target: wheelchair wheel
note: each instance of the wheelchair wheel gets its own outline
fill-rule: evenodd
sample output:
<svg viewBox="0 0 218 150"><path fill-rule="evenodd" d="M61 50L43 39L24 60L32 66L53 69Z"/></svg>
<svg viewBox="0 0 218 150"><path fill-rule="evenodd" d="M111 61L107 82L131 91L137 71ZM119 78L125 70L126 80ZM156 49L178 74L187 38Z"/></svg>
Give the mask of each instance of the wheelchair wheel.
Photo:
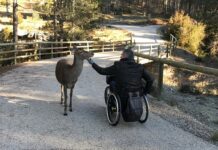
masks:
<svg viewBox="0 0 218 150"><path fill-rule="evenodd" d="M106 108L107 118L110 125L115 126L118 124L120 118L121 110L121 106L119 97L112 93L110 93L107 100L107 106Z"/></svg>
<svg viewBox="0 0 218 150"><path fill-rule="evenodd" d="M108 85L105 89L104 95L105 103L106 104L107 104L107 100L109 96L110 92L110 87Z"/></svg>
<svg viewBox="0 0 218 150"><path fill-rule="evenodd" d="M149 107L148 100L146 96L143 96L143 112L141 117L139 121L141 123L145 123L147 121L149 113Z"/></svg>

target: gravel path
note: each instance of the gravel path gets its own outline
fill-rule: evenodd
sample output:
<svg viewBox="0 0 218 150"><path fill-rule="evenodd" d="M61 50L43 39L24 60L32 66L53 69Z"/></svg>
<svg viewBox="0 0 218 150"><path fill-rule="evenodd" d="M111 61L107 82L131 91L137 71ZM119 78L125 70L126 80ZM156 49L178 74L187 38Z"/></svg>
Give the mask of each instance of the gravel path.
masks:
<svg viewBox="0 0 218 150"><path fill-rule="evenodd" d="M151 54L150 53L150 49L151 45L149 44L162 44L165 42L161 37L161 36L158 32L159 27L160 29L160 25L148 25L144 26L128 25L123 25L107 24L110 26L114 26L112 27L123 29L127 31L132 34L132 40L135 41L136 45L134 49L136 52L139 48L141 53L147 54L154 56L158 56L158 46L156 45L155 47L154 45L152 46L152 50ZM139 63L144 64L148 62L150 62L150 60L146 59L139 58ZM164 56L160 56L163 57L165 57L165 53L164 52ZM137 47L140 45L140 48Z"/></svg>
<svg viewBox="0 0 218 150"><path fill-rule="evenodd" d="M158 35L158 30L160 27L160 25L150 25L142 26L126 25L111 25L113 24L109 25L117 28L119 28L129 31L131 34L132 32L133 41L135 40L136 43L141 42L146 43L144 42L153 43L164 43L165 41L161 39L161 35L159 33Z"/></svg>
<svg viewBox="0 0 218 150"><path fill-rule="evenodd" d="M73 112L69 113L67 117L63 115L64 108L59 104L60 98L60 87L54 75L55 66L57 61L62 58L47 60L31 63L27 63L22 67L17 68L1 75L0 80L0 149L132 149L163 150L217 150L217 147L181 129L174 126L168 122L162 119L158 115L151 114L147 123L143 124L137 123L126 123L121 120L117 127L113 127L108 124L106 117L103 93L106 86L105 77L97 74L86 61L84 64L84 69L74 90L73 103ZM107 66L120 57L118 53L110 53L101 53L95 54L94 60L102 66Z"/></svg>

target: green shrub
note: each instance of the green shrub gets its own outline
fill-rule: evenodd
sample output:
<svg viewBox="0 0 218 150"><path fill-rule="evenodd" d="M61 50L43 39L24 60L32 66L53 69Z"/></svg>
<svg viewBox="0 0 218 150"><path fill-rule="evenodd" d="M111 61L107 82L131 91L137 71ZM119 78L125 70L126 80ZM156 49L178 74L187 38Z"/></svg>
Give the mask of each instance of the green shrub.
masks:
<svg viewBox="0 0 218 150"><path fill-rule="evenodd" d="M1 31L0 32L0 42L7 42L12 40L12 30L11 29L6 27L7 28L5 28Z"/></svg>
<svg viewBox="0 0 218 150"><path fill-rule="evenodd" d="M73 28L70 30L65 32L65 38L67 38L67 40L82 40L86 39L87 34L86 34L85 30L84 30L79 27L74 27L74 30Z"/></svg>
<svg viewBox="0 0 218 150"><path fill-rule="evenodd" d="M198 56L203 52L199 49L202 47L200 47L205 36L205 30L206 26L202 23L199 23L195 20L191 18L182 11L181 12L177 11L174 16L171 17L169 21L168 28L168 34L172 34L176 36L178 39L178 44L186 48L194 54Z"/></svg>
<svg viewBox="0 0 218 150"><path fill-rule="evenodd" d="M217 131L212 135L211 139L214 141L218 141L218 131Z"/></svg>

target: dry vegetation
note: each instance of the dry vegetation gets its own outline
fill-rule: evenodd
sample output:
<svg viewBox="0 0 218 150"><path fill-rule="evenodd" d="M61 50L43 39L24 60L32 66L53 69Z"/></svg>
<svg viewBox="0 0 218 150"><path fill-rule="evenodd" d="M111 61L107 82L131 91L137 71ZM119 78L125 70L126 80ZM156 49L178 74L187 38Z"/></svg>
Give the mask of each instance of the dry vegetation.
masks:
<svg viewBox="0 0 218 150"><path fill-rule="evenodd" d="M180 91L185 93L200 94L214 95L217 96L218 94L218 78L212 75L208 75L201 73L194 72L182 69L175 68L170 66L166 66L165 71L165 83L169 86L173 87ZM208 67L217 68L218 64L218 61L214 60L203 59L200 61L198 61L197 57L193 55L193 54L186 50L177 48L172 54L174 55L170 58L176 61L180 61L189 63Z"/></svg>
<svg viewBox="0 0 218 150"><path fill-rule="evenodd" d="M166 85L174 88L181 92L185 93L198 94L217 95L218 95L218 89L217 91L218 83L218 78L215 77L211 75L207 75L200 73L193 72L185 70L174 68L166 65L164 74L166 74L164 81L164 82Z"/></svg>
<svg viewBox="0 0 218 150"><path fill-rule="evenodd" d="M106 42L115 41L130 40L130 33L124 30L119 29L110 27L102 27L98 29L94 29L89 35L95 40L103 41Z"/></svg>
<svg viewBox="0 0 218 150"><path fill-rule="evenodd" d="M203 54L203 52L201 48L203 39L204 39L206 34L205 33L206 25L200 22L198 22L192 18L183 11L177 11L170 19L165 32L165 36L169 38L169 34L173 34L178 40L178 44L181 46L186 48L195 55L198 56L202 56Z"/></svg>
<svg viewBox="0 0 218 150"><path fill-rule="evenodd" d="M148 21L149 24L158 25L166 25L168 23L168 19L158 18L153 18Z"/></svg>
<svg viewBox="0 0 218 150"><path fill-rule="evenodd" d="M169 105L175 107L192 116L205 125L210 128L212 132L209 140L218 141L218 133L216 132L218 129L218 119L217 115L218 109L218 77L190 71L184 69L180 69L165 65L164 72L164 91L161 98L163 100ZM197 62L194 55L184 50L180 49L176 49L173 54L171 58L177 61L181 61L193 64L217 68L217 62L212 63L208 64L203 62Z"/></svg>

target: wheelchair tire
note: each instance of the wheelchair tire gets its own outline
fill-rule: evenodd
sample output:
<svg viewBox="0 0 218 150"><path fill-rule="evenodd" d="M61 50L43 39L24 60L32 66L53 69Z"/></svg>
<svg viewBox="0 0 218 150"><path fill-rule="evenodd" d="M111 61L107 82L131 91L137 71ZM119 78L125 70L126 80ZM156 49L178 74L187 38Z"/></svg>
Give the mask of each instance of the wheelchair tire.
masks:
<svg viewBox="0 0 218 150"><path fill-rule="evenodd" d="M118 95L117 97L114 93L110 93L107 100L107 106L106 108L107 118L110 125L115 126L119 123L121 111L121 105L120 100Z"/></svg>
<svg viewBox="0 0 218 150"><path fill-rule="evenodd" d="M107 104L107 100L109 96L110 92L110 87L108 85L105 89L104 94L105 104Z"/></svg>
<svg viewBox="0 0 218 150"><path fill-rule="evenodd" d="M149 114L149 107L148 100L146 96L143 96L143 113L139 121L141 123L145 123L147 121Z"/></svg>

